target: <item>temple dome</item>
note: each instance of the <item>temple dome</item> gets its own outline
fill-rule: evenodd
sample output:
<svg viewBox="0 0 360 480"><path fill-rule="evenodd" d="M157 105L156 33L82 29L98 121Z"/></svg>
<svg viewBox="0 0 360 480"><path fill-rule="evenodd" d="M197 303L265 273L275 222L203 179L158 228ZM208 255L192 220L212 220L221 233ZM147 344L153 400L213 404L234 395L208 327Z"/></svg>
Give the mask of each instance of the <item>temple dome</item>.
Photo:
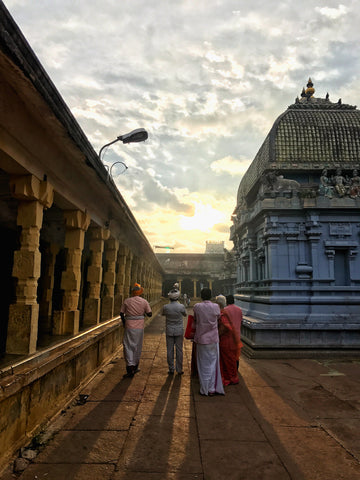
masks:
<svg viewBox="0 0 360 480"><path fill-rule="evenodd" d="M297 171L318 170L340 166L344 169L358 168L360 164L360 111L354 106L342 104L341 99L336 103L330 102L328 93L324 99L312 96L315 90L310 78L308 88L303 90L300 99L296 98L295 103L289 106L285 112L278 117L250 166L242 178L238 191L237 200L238 207L264 173L271 170L279 170L284 173Z"/></svg>

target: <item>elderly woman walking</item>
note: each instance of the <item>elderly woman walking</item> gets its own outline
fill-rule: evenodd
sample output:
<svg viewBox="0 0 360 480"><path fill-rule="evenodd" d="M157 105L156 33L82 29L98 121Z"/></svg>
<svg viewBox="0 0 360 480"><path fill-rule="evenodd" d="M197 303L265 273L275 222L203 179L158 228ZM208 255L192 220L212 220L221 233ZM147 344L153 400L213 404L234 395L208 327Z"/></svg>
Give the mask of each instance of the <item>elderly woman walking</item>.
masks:
<svg viewBox="0 0 360 480"><path fill-rule="evenodd" d="M212 396L216 394L224 394L219 361L219 346L218 323L220 316L220 311L219 306L211 301L212 294L210 288L203 288L201 291L202 302L194 305L194 317L196 328L194 339L196 346L197 366L200 385L200 395Z"/></svg>
<svg viewBox="0 0 360 480"><path fill-rule="evenodd" d="M218 295L215 300L219 306L221 311L218 328L219 332L220 365L222 380L224 386L237 384L239 383L237 363L239 357L241 344L239 335L236 328L226 310L226 298L222 295Z"/></svg>
<svg viewBox="0 0 360 480"><path fill-rule="evenodd" d="M183 375L183 349L184 327L183 317L186 317L186 310L184 305L179 302L180 292L178 289L174 288L168 293L170 303L163 306L162 313L166 319L166 338L167 352L168 374L174 374L174 347L176 352L176 371L179 375Z"/></svg>

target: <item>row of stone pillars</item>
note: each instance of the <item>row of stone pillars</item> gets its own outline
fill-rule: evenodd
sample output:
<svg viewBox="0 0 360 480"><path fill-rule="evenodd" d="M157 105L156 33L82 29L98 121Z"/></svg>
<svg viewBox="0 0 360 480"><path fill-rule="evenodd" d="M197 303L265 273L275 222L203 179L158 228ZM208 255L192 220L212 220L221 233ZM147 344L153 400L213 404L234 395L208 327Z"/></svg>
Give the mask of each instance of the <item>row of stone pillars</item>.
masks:
<svg viewBox="0 0 360 480"><path fill-rule="evenodd" d="M38 335L39 313L43 323L52 325L52 335L76 335L79 331L81 298L80 293L86 280L88 287L82 307L83 327L89 327L118 315L122 301L129 293L131 282L140 282L145 289L145 297L151 302L161 298L162 275L150 262L145 262L133 254L129 247L112 237L109 229L98 227L90 227L90 218L87 213L79 210L64 211L65 231L64 247L66 251L65 270L62 271L60 288L62 292L59 308L54 311L52 304L56 258L60 249L59 245L51 244L46 256L46 266L41 269L42 257L39 248L44 209L50 208L53 202L53 189L47 181L40 181L35 176L30 175L11 179L11 193L18 201L17 225L21 227L20 248L14 252L13 270L12 275L17 279L15 304L10 305L6 347L6 352L12 354L30 354L36 352ZM82 260L85 241L85 234L90 235L90 259L85 278L83 278ZM41 274L42 294L38 304L37 291Z"/></svg>
<svg viewBox="0 0 360 480"><path fill-rule="evenodd" d="M200 280L199 278L189 278L193 283L193 287L194 297L197 297L197 282L201 281ZM179 278L178 282L179 284L179 289L181 293L182 291L182 283L184 279L183 278ZM208 288L212 289L213 283L212 279L208 279L210 280L207 280Z"/></svg>

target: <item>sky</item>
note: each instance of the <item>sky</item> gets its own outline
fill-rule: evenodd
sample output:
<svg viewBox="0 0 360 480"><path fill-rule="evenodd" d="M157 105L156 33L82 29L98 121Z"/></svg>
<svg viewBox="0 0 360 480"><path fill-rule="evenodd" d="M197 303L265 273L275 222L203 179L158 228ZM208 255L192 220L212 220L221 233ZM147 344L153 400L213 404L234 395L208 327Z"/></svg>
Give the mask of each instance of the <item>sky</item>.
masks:
<svg viewBox="0 0 360 480"><path fill-rule="evenodd" d="M160 253L166 251L160 247L171 246L174 253L204 253L206 242L224 242L226 249L232 249L229 233L239 183L277 117L293 103L311 76L317 97L324 97L328 91L331 100L360 106L360 1L354 1L233 0L4 0L5 4L96 151L118 136L137 128L145 128L150 136L146 142L125 145L119 142L106 149L102 162L109 166L116 184L154 250Z"/></svg>

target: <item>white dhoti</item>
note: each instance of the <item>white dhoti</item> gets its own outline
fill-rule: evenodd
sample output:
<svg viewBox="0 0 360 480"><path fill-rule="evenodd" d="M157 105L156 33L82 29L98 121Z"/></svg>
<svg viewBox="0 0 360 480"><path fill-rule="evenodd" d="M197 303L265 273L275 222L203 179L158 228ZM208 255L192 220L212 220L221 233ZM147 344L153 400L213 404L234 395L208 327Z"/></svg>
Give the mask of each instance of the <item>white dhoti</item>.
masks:
<svg viewBox="0 0 360 480"><path fill-rule="evenodd" d="M220 367L219 343L207 344L202 344L196 343L197 366L200 385L200 393L204 395L212 394L216 393L220 394L224 394L224 389L223 387Z"/></svg>
<svg viewBox="0 0 360 480"><path fill-rule="evenodd" d="M137 366L139 363L142 351L143 342L144 334L144 329L137 329L125 328L123 340L124 354L125 360L127 366Z"/></svg>
<svg viewBox="0 0 360 480"><path fill-rule="evenodd" d="M176 371L179 373L183 371L183 334L179 336L170 335L166 335L167 358L168 365L170 373L174 371L174 348L175 346L176 358Z"/></svg>

